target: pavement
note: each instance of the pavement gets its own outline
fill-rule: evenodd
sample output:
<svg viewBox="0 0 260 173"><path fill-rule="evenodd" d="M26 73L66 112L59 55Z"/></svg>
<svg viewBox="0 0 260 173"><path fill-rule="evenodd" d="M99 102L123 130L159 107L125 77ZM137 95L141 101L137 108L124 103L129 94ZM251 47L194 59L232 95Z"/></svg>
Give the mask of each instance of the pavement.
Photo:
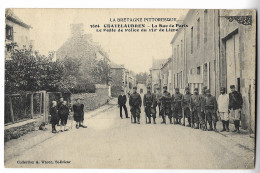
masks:
<svg viewBox="0 0 260 173"><path fill-rule="evenodd" d="M54 134L51 133L51 128L47 131L43 131L33 132L20 138L6 142L5 145L5 167L24 168L105 168L159 169L249 169L254 167L254 140L245 130L240 134L229 132L222 132L204 131L190 128L179 125L166 124L160 124L160 120L157 116L157 124L145 124L145 116L142 108L141 120L141 124L131 124L131 119L119 118L119 110L114 99L108 104L94 111L89 112L85 114L85 122L88 128L84 128L76 129L73 122L71 131ZM218 121L218 129L221 130L221 123ZM235 129L232 124L231 130Z"/></svg>

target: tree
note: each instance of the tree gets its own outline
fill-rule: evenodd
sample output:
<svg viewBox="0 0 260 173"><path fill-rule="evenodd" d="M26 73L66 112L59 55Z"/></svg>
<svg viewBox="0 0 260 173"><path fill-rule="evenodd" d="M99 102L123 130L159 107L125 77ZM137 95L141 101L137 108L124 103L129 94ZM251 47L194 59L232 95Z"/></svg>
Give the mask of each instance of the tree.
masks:
<svg viewBox="0 0 260 173"><path fill-rule="evenodd" d="M19 49L14 49L11 54L11 60L5 63L5 89L6 93L20 92L27 91L36 91L40 90L55 91L59 90L59 82L62 76L63 67L60 63L52 61L54 55L51 53L47 56L41 55L37 52L34 52L30 49L25 49L17 50Z"/></svg>
<svg viewBox="0 0 260 173"><path fill-rule="evenodd" d="M148 73L144 72L145 73L142 72L137 74L136 75L136 81L137 83L146 84L146 82L149 76L148 77Z"/></svg>
<svg viewBox="0 0 260 173"><path fill-rule="evenodd" d="M91 75L94 79L96 83L103 84L109 84L109 83L112 79L110 73L110 67L107 61L103 60L99 60L97 61L96 61L93 68L91 72Z"/></svg>

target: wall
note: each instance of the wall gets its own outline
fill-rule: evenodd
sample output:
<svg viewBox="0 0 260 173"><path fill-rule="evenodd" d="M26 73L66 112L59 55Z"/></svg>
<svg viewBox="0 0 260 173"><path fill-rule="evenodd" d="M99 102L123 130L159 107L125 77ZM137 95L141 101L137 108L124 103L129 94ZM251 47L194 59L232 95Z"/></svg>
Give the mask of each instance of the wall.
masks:
<svg viewBox="0 0 260 173"><path fill-rule="evenodd" d="M84 104L84 111L88 111L96 109L101 106L105 104L109 101L110 97L109 98L110 91L110 87L105 85L96 85L96 93L88 93L72 94L71 96L72 104L74 104L76 102L75 99L81 97L79 98L83 98L83 100L81 100L81 103Z"/></svg>
<svg viewBox="0 0 260 173"><path fill-rule="evenodd" d="M111 96L114 97L118 97L119 94L120 96L121 90L122 88L123 90L124 74L124 69L122 68L112 68L111 71L111 76L112 80L111 85Z"/></svg>
<svg viewBox="0 0 260 173"><path fill-rule="evenodd" d="M236 60L234 63L239 65L240 70L233 79L240 78L240 91L244 100L241 118L241 125L243 128L247 128L254 132L255 132L255 79L256 51L255 32L253 28L255 28L254 21L251 25L246 25L239 23L234 19L231 23L227 18L221 17L220 20L220 25L221 29L220 36L220 68L221 66L220 82L222 86L227 87L228 91L230 91L229 87L227 83L227 64L226 53L230 50L227 50L226 46L226 42L233 37L235 37L235 56ZM256 16L255 11L249 10L220 10L220 16L250 16L250 14L255 22ZM238 84L239 83L235 82L236 87L238 90Z"/></svg>

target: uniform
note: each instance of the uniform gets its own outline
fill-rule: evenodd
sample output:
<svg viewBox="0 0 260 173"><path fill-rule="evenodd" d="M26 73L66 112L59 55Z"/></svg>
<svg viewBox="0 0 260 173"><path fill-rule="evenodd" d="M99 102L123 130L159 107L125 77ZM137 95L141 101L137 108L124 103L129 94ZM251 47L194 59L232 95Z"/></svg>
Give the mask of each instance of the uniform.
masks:
<svg viewBox="0 0 260 173"><path fill-rule="evenodd" d="M202 102L201 97L197 94L193 94L190 99L190 109L192 110L191 119L191 123L193 128L195 123L196 125L195 129L196 128L197 129L199 128L199 124L201 124L203 127L204 130L204 119L201 115L202 108L201 107Z"/></svg>
<svg viewBox="0 0 260 173"><path fill-rule="evenodd" d="M172 97L172 104L173 118L177 119L176 120L176 123L179 124L182 117L182 108L183 94L182 94L178 92L178 93L173 94Z"/></svg>
<svg viewBox="0 0 260 173"><path fill-rule="evenodd" d="M162 104L161 107L160 115L162 116L163 122L161 123L166 123L165 118L166 114L167 115L170 121L171 124L172 122L172 117L171 102L171 95L168 91L164 91L162 94L162 96L160 100Z"/></svg>
<svg viewBox="0 0 260 173"><path fill-rule="evenodd" d="M222 122L223 127L222 131L229 131L229 107L228 109L229 101L229 95L227 94L225 94L225 88L221 88L221 96L220 94L217 102L218 104L218 111L220 118Z"/></svg>
<svg viewBox="0 0 260 173"><path fill-rule="evenodd" d="M156 104L158 107L159 113L161 109L161 101L160 100L162 96L162 94L160 92L155 94L156 98Z"/></svg>
<svg viewBox="0 0 260 173"><path fill-rule="evenodd" d="M241 111L243 103L243 99L241 94L239 92L235 91L234 91L230 93L229 94L229 109L231 114L231 118L234 120L235 130L232 132L241 132L239 131ZM229 88L233 87L235 86L232 86Z"/></svg>
<svg viewBox="0 0 260 173"><path fill-rule="evenodd" d="M216 130L216 123L218 120L216 112L217 110L217 102L215 97L209 94L209 95L206 96L203 106L204 106L205 114L207 116L207 120L209 124L210 127L209 130L213 130L212 127L212 122L213 120L214 130ZM208 90L207 92L209 92Z"/></svg>
<svg viewBox="0 0 260 173"><path fill-rule="evenodd" d="M203 87L202 93L198 96L200 96L201 103L204 103L205 101L206 96L205 91L207 88L208 87ZM203 120L205 126L206 126L206 122L207 123L205 119L205 117L206 119L205 114L203 110L200 115Z"/></svg>
<svg viewBox="0 0 260 173"><path fill-rule="evenodd" d="M189 106L190 98L192 95L189 91L188 92L184 94L182 104L182 110L183 108L185 118L187 118L188 118L189 127L191 126L190 117L190 108ZM184 122L183 126L184 124L185 126L185 119L183 120ZM187 91L188 89L189 88L184 89Z"/></svg>
<svg viewBox="0 0 260 173"><path fill-rule="evenodd" d="M130 111L132 115L134 117L134 121L136 124L136 117L138 121L139 124L141 110L140 108L142 104L142 100L140 94L136 92L135 92L131 94L129 100L129 104L131 108Z"/></svg>
<svg viewBox="0 0 260 173"><path fill-rule="evenodd" d="M155 94L151 93L152 92L147 92L144 96L143 104L145 108L145 112L147 117L148 117L149 121L148 123L151 123L151 116L153 117L154 125L156 122L155 123L156 113L156 98Z"/></svg>

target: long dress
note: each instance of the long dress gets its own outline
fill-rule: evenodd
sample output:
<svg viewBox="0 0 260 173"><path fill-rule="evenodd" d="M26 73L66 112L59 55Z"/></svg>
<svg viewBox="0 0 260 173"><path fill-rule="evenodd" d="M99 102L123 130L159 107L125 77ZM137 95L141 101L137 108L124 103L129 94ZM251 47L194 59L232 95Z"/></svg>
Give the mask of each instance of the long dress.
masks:
<svg viewBox="0 0 260 173"><path fill-rule="evenodd" d="M77 103L73 105L74 116L74 120L77 122L85 120L84 119L84 105L83 104L79 104Z"/></svg>

